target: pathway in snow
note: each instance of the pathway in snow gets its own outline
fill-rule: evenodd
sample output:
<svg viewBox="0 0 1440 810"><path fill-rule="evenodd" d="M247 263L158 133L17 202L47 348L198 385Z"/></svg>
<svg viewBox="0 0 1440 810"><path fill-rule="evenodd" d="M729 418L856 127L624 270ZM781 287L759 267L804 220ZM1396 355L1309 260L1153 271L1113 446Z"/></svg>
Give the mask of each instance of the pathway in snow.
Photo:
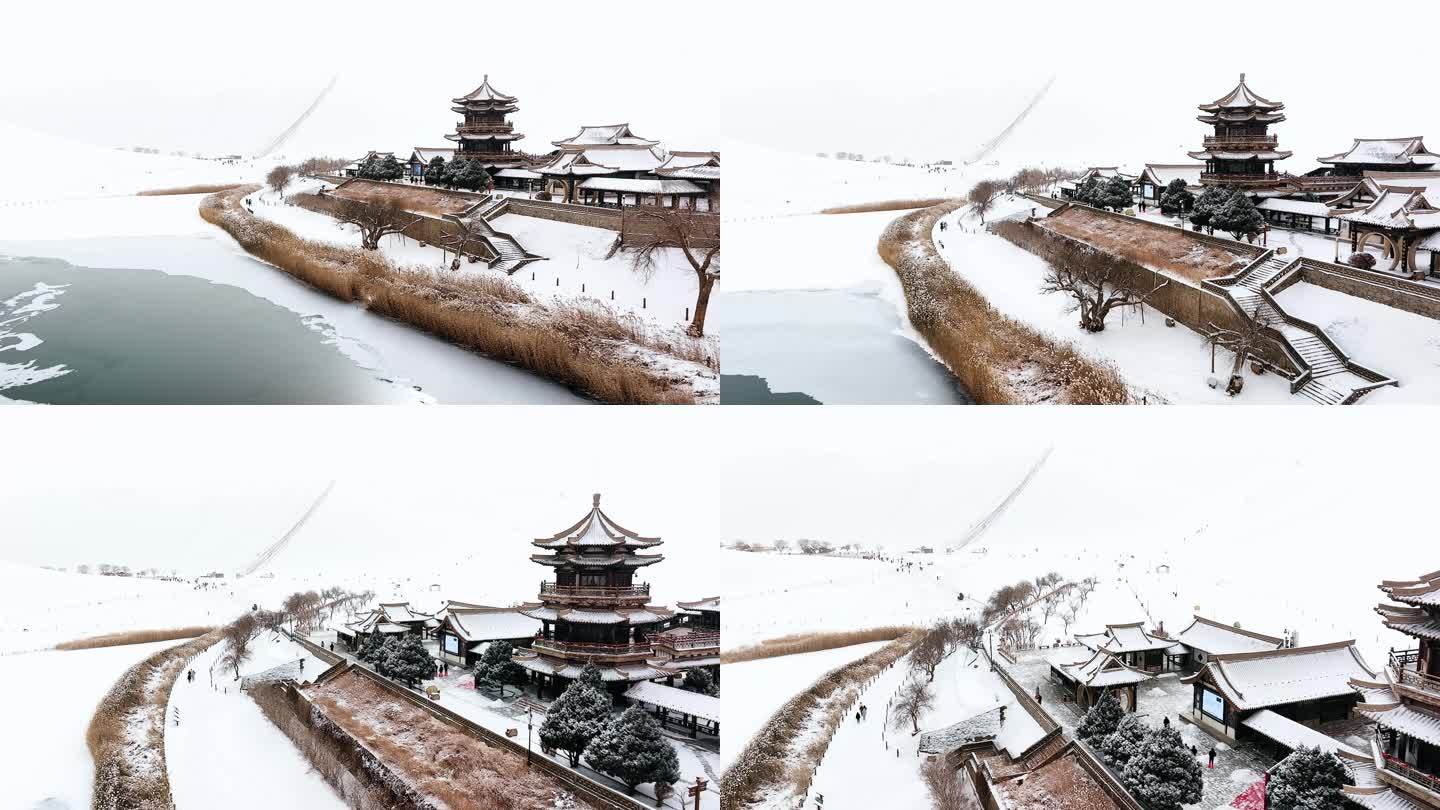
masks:
<svg viewBox="0 0 1440 810"><path fill-rule="evenodd" d="M238 682L216 662L225 644L211 646L191 663L196 675L194 682L187 682L183 673L172 689L165 736L166 759L173 796L177 810L238 810L256 808L295 808L344 810L347 806L309 764L292 743L261 712L258 706L238 689ZM268 645L259 664L271 664ZM311 660L306 662L306 671L320 671Z"/></svg>

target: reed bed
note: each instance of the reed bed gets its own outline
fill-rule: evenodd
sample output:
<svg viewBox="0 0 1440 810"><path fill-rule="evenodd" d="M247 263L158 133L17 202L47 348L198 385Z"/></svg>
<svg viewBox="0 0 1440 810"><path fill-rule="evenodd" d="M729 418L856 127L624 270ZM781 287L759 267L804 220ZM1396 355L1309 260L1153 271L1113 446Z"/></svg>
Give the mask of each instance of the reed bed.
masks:
<svg viewBox="0 0 1440 810"><path fill-rule="evenodd" d="M790 699L776 712L726 771L721 781L721 810L740 810L777 791L788 791L793 797L807 793L815 770L824 755L837 728L852 711L865 685L909 651L921 636L913 631L865 657L828 672L803 692ZM801 734L813 730L817 732L801 749L796 749Z"/></svg>
<svg viewBox="0 0 1440 810"><path fill-rule="evenodd" d="M94 765L92 810L172 810L174 806L170 793L164 747L166 709L171 689L181 670L200 652L221 639L217 630L185 643L159 651L127 670L100 701L87 729L86 740Z"/></svg>
<svg viewBox="0 0 1440 810"><path fill-rule="evenodd" d="M161 196L207 194L228 191L240 187L240 184L198 184L187 186L144 190L137 192L135 196Z"/></svg>
<svg viewBox="0 0 1440 810"><path fill-rule="evenodd" d="M66 651L130 645L193 638L206 634L215 628L211 626L191 626L174 628L124 631L82 638L56 644L54 649Z"/></svg>
<svg viewBox="0 0 1440 810"><path fill-rule="evenodd" d="M963 202L951 202L904 215L886 227L877 246L879 254L896 272L905 294L909 321L979 404L1123 404L1130 400L1128 389L1115 366L1086 357L1067 342L1059 341L1001 313L961 276L965 268L951 268L934 246L930 232L939 219L963 206Z"/></svg>
<svg viewBox="0 0 1440 810"><path fill-rule="evenodd" d="M891 641L917 629L909 626L883 626L859 630L795 634L764 640L757 644L724 651L721 657L722 664L736 663L775 657L833 649L878 641Z"/></svg>
<svg viewBox="0 0 1440 810"><path fill-rule="evenodd" d="M826 208L821 210L820 214L842 214L909 210L932 207L938 205L954 202L955 198L931 198L902 199L879 201Z"/></svg>
<svg viewBox="0 0 1440 810"><path fill-rule="evenodd" d="M339 300L363 303L368 309L500 361L520 366L599 401L615 404L694 404L694 397L684 379L651 368L635 345L661 353L672 344L649 337L636 319L632 324L603 305L551 308L538 303L508 279L452 275L421 268L396 268L379 253L305 239L278 225L250 214L239 201L258 187L246 186L207 197L200 206L201 217L227 231L247 252ZM702 346L677 359L706 355L710 368L719 366L713 352Z"/></svg>

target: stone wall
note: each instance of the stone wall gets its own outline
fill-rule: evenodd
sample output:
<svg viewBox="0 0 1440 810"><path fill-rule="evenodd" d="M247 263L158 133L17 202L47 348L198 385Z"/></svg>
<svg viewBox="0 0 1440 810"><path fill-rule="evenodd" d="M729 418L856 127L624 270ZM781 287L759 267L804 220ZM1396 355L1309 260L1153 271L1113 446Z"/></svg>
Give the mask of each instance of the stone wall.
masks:
<svg viewBox="0 0 1440 810"><path fill-rule="evenodd" d="M1385 274L1322 261L1306 258L1301 261L1300 279L1318 286L1427 317L1440 319L1440 288L1433 288L1410 280L1392 277Z"/></svg>
<svg viewBox="0 0 1440 810"><path fill-rule="evenodd" d="M420 220L401 232L405 236L427 244L440 245L444 236L453 232L454 226L442 219L415 214ZM330 196L304 193L290 196L289 201L303 208L333 216L335 208L341 204L341 200ZM482 261L489 261L495 257L489 247L479 240L474 240L467 254L473 254Z"/></svg>
<svg viewBox="0 0 1440 810"><path fill-rule="evenodd" d="M621 244L631 239L654 235L663 223L646 214L676 210L650 205L625 206L621 211L622 215ZM699 250L707 250L720 244L720 215L702 212L694 212L689 215L696 227L697 235L692 241L693 247Z"/></svg>
<svg viewBox="0 0 1440 810"><path fill-rule="evenodd" d="M619 232L622 228L622 215L619 209L602 208L528 199L509 198L505 204L501 207L501 211L520 215L572 224L601 228Z"/></svg>

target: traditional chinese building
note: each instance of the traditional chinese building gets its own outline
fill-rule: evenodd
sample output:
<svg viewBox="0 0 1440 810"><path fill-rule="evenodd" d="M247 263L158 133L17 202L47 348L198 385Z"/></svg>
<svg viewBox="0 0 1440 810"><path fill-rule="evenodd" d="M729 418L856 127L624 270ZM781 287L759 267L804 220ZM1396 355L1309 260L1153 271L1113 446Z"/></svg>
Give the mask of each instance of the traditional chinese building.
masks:
<svg viewBox="0 0 1440 810"><path fill-rule="evenodd" d="M1370 245L1380 248L1384 262L1376 268L1419 277L1440 275L1440 208L1440 172L1367 172L1355 189L1329 203L1331 214L1344 224L1343 236L1348 236L1351 252L1359 252Z"/></svg>
<svg viewBox="0 0 1440 810"><path fill-rule="evenodd" d="M1333 176L1346 176L1358 178L1371 171L1388 172L1405 172L1430 171L1440 166L1440 155L1431 153L1425 148L1422 137L1382 139L1356 139L1348 151L1316 159L1329 167L1328 172Z"/></svg>
<svg viewBox="0 0 1440 810"><path fill-rule="evenodd" d="M540 622L512 608L477 606L465 606L452 602L447 605L440 618L440 625L436 633L439 657L443 660L464 666L473 666L488 644L498 641L505 641L517 647L528 647L542 626Z"/></svg>
<svg viewBox="0 0 1440 810"><path fill-rule="evenodd" d="M1083 710L1093 706L1106 691L1116 694L1124 711L1134 713L1138 708L1138 685L1154 677L1125 663L1119 657L1103 650L1098 650L1088 654L1082 652L1078 655L1073 651L1052 655L1048 660L1051 680L1068 693L1069 697Z"/></svg>
<svg viewBox="0 0 1440 810"><path fill-rule="evenodd" d="M444 137L458 144L454 157L479 160L490 170L522 166L525 155L513 149L513 145L525 136L516 132L508 117L518 111L517 99L496 90L490 83L486 74L481 85L469 94L452 100L455 105L451 110L464 116L457 125L456 132Z"/></svg>
<svg viewBox="0 0 1440 810"><path fill-rule="evenodd" d="M1350 684L1352 680L1372 681L1379 675L1365 663L1351 640L1318 645L1251 652L1213 655L1196 673L1181 680L1193 687L1193 705L1187 717L1212 735L1231 742L1255 735L1293 746L1295 741L1315 737L1313 725L1349 718L1359 698Z"/></svg>
<svg viewBox="0 0 1440 810"><path fill-rule="evenodd" d="M1216 656L1235 653L1260 652L1279 649L1286 643L1284 639L1241 629L1237 627L1194 615L1189 626L1174 636L1174 640L1181 648L1170 652L1180 654L1180 668L1190 671L1198 670Z"/></svg>
<svg viewBox="0 0 1440 810"><path fill-rule="evenodd" d="M695 165L674 164L659 142L637 136L627 124L584 126L574 136L552 143L559 148L550 162L536 169L546 180L546 190L564 202L613 207L625 204L649 204L697 208L697 200L709 198L708 189L685 177L656 175L657 170L668 165L671 170L694 169L708 161L700 161ZM714 165L718 169L718 154Z"/></svg>
<svg viewBox="0 0 1440 810"><path fill-rule="evenodd" d="M1193 193L1200 191L1200 178L1205 166L1201 164L1166 164L1148 163L1135 183L1138 195L1152 205L1158 206L1162 197L1170 183L1177 179L1182 180Z"/></svg>
<svg viewBox="0 0 1440 810"><path fill-rule="evenodd" d="M630 683L672 677L678 673L655 655L654 640L675 615L671 609L649 604L650 585L633 581L637 570L664 560L660 553L642 553L662 545L659 537L644 537L619 525L601 510L598 493L589 512L575 524L553 535L531 541L543 552L531 555L531 560L554 570L554 580L541 582L538 603L523 604L518 611L542 624L529 650L517 652L515 661L531 672L540 693L558 695L568 682L578 677L586 663L594 663L617 695Z"/></svg>
<svg viewBox="0 0 1440 810"><path fill-rule="evenodd" d="M1176 645L1173 640L1146 631L1141 623L1107 625L1104 631L1091 634L1075 634L1075 640L1092 651L1101 651L1111 654L1127 666L1150 672L1162 671L1168 667L1167 651Z"/></svg>
<svg viewBox="0 0 1440 810"><path fill-rule="evenodd" d="M1391 652L1387 668L1376 677L1354 679L1351 684L1364 698L1355 711L1377 723L1370 750L1375 766L1374 781L1345 787L1346 798L1371 810L1415 810L1440 808L1440 570L1413 581L1385 581L1379 586L1388 598L1401 604L1381 603L1376 609L1386 627L1412 637L1416 648Z"/></svg>
<svg viewBox="0 0 1440 810"><path fill-rule="evenodd" d="M1272 191L1282 183L1282 177L1275 170L1275 162L1291 157L1291 152L1279 150L1277 136L1268 131L1269 126L1285 121L1284 104L1263 98L1249 89L1243 72L1238 83L1229 93L1210 103L1198 106L1201 113L1197 120L1213 127L1213 134L1205 136L1202 150L1188 153L1191 158L1205 162L1205 167L1199 181L1205 186L1223 186L1257 192Z"/></svg>
<svg viewBox="0 0 1440 810"><path fill-rule="evenodd" d="M337 638L346 644L351 650L358 649L371 635L396 636L412 635L422 638L440 626L433 615L413 610L407 602L380 603L365 616L336 628Z"/></svg>

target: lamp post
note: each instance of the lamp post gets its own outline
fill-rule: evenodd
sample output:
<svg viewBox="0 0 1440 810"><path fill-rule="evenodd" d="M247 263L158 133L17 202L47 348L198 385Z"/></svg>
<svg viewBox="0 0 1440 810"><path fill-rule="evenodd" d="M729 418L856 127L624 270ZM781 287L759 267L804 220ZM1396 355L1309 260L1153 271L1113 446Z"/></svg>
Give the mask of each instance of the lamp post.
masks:
<svg viewBox="0 0 1440 810"><path fill-rule="evenodd" d="M531 767L532 754L533 720L533 707L527 707L527 769Z"/></svg>

